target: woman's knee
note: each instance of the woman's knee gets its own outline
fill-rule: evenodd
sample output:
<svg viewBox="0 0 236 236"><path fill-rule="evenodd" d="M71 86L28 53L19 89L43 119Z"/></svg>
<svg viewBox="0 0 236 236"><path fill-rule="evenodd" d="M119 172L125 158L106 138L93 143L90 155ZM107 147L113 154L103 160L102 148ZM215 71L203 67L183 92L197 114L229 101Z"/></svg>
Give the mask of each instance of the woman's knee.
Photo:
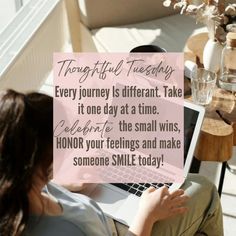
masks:
<svg viewBox="0 0 236 236"><path fill-rule="evenodd" d="M193 195L203 193L205 192L212 193L216 194L217 192L216 186L209 180L205 177L198 174L189 174L183 186L183 190L184 188L190 195L195 194Z"/></svg>

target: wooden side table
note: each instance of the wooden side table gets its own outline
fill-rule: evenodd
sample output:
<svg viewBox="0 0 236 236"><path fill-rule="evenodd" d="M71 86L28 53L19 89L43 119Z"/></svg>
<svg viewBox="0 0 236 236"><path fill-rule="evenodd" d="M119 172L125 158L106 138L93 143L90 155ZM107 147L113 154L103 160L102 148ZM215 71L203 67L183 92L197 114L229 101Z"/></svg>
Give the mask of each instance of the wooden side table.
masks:
<svg viewBox="0 0 236 236"><path fill-rule="evenodd" d="M222 167L220 181L218 190L221 195L226 165L227 167L227 161L231 158L232 154L233 146L236 145L236 96L230 92L223 90L219 88L216 88L213 95L213 99L211 103L206 108L206 112L195 153L196 158L201 161L213 161L222 162ZM202 61L202 52L205 44L208 38L206 33L202 33L189 38L186 45L185 56L185 60L191 60L196 61L197 55ZM185 82L185 91L187 94L190 88L189 82Z"/></svg>
<svg viewBox="0 0 236 236"><path fill-rule="evenodd" d="M232 155L232 151L233 147L236 143L236 97L231 93L218 88L216 88L214 93L212 102L206 107L206 111L199 139L199 142L196 148L195 155L199 160L204 161L215 161L222 162L226 161L230 159Z"/></svg>
<svg viewBox="0 0 236 236"><path fill-rule="evenodd" d="M231 157L233 148L236 144L236 97L232 94L228 92L221 89L217 88L214 93L212 103L206 107L206 111L198 142L196 147L194 156L201 161L211 161L222 162L221 174L218 189L219 194L221 195L227 162Z"/></svg>

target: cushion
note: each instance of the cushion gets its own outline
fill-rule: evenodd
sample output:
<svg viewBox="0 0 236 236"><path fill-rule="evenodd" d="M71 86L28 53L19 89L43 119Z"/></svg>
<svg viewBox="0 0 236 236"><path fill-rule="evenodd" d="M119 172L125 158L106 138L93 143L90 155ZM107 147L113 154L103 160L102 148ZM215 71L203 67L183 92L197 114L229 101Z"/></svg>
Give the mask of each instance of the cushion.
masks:
<svg viewBox="0 0 236 236"><path fill-rule="evenodd" d="M167 8L163 6L163 1L157 0L95 0L78 0L79 5L80 9L80 18L82 22L87 28L91 29L98 28L106 26L114 26L135 23L154 19L170 15L176 13L171 7Z"/></svg>
<svg viewBox="0 0 236 236"><path fill-rule="evenodd" d="M201 25L196 23L194 18L188 16L176 14L176 15L166 17L150 21L145 22L114 27L104 27L97 29L92 30L92 37L96 47L97 51L102 52L129 52L133 48L140 45L147 44L152 44L157 45L164 48L169 52L181 52L184 50L185 44L187 40L190 36L199 32L206 31L206 28Z"/></svg>

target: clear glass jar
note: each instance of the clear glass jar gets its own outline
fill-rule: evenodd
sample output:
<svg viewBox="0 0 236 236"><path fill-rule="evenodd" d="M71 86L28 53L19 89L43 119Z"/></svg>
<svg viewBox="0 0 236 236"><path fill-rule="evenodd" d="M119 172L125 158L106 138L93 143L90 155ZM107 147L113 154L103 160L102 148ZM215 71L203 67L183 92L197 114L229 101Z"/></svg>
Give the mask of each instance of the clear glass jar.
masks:
<svg viewBox="0 0 236 236"><path fill-rule="evenodd" d="M236 32L229 32L226 37L226 44L222 52L221 62L221 66L219 84L221 88L231 91L236 92Z"/></svg>

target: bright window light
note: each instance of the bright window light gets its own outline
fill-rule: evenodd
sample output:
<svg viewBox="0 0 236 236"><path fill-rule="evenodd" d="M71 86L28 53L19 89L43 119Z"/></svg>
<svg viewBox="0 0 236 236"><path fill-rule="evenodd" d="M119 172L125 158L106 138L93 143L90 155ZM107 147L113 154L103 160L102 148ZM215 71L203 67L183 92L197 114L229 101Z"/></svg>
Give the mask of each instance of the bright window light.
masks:
<svg viewBox="0 0 236 236"><path fill-rule="evenodd" d="M32 0L0 0L0 20L1 18L0 25L0 34L8 25L15 17L17 12L26 4Z"/></svg>

